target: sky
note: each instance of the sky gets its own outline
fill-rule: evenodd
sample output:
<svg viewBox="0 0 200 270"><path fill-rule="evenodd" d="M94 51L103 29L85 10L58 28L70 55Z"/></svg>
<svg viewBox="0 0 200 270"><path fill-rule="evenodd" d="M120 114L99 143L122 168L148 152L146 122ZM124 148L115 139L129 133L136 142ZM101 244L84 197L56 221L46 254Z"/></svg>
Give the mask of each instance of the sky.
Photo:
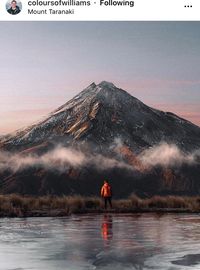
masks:
<svg viewBox="0 0 200 270"><path fill-rule="evenodd" d="M148 105L161 110L173 112L200 126L200 22L0 22L0 135L8 133L31 124L41 119L50 112L66 102L93 82L98 83L105 80L113 83L118 87L122 88Z"/></svg>

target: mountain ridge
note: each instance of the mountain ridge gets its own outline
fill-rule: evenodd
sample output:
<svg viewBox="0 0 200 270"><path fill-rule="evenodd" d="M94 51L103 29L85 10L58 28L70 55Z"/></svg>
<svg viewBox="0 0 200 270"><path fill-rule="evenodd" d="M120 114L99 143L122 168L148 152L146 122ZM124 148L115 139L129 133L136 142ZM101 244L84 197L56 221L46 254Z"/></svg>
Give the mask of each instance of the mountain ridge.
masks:
<svg viewBox="0 0 200 270"><path fill-rule="evenodd" d="M129 140L133 134L136 138L136 142L139 137L148 145L152 145L167 140L167 142L177 144L181 147L184 145L190 144L188 134L184 136L184 133L189 133L200 134L200 128L189 121L182 118L170 112L164 112L150 107L145 104L122 89L116 87L113 83L103 81L98 84L92 83L77 95L73 98L52 112L45 118L41 121L6 137L0 140L0 148L3 147L10 149L16 145L25 145L33 143L42 142L47 139L52 140L59 137L68 137L72 140L78 140L84 136L88 135L88 140L95 141L95 137L91 139L91 130L97 135L99 144L104 142L99 138L102 131L112 138L123 136ZM195 135L195 143L200 146L200 140ZM177 139L174 142L171 134L175 134ZM113 133L108 131L113 129ZM186 147L189 151L190 146ZM98 134L95 133L97 128ZM185 131L190 129L191 132ZM182 143L178 142L182 139Z"/></svg>
<svg viewBox="0 0 200 270"><path fill-rule="evenodd" d="M155 194L197 194L200 190L199 180L200 166L194 152L200 149L200 127L172 113L161 111L148 106L122 89L118 88L113 84L105 81L98 84L92 83L72 99L55 109L43 120L20 131L16 134L0 140L0 168L6 168L0 172L0 192L4 193L39 194L72 194L93 195L98 194L99 187L104 178L110 179L115 188L115 194L119 197L127 196L133 192L147 196ZM165 162L161 163L159 159L164 159L169 153L172 158L173 162ZM151 158L151 162L143 163L143 160ZM72 160L76 160L74 166ZM57 169L60 165L62 170ZM154 161L156 154L156 163Z"/></svg>

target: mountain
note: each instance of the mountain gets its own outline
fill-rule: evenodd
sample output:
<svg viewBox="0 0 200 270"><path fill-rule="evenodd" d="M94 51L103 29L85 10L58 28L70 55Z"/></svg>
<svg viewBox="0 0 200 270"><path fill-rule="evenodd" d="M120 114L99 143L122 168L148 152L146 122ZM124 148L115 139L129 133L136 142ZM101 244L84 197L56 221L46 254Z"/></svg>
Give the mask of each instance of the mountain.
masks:
<svg viewBox="0 0 200 270"><path fill-rule="evenodd" d="M200 128L188 121L183 119L172 113L160 111L147 106L140 101L123 90L116 87L112 84L104 81L97 85L93 83L72 99L54 111L44 120L23 130L18 131L14 134L1 141L1 148L10 150L19 149L25 149L28 147L38 145L47 141L69 140L78 141L83 140L98 145L111 143L117 137L122 138L127 144L131 146L137 151L143 148L157 144L162 141L175 144L184 149L189 151L200 147Z"/></svg>
<svg viewBox="0 0 200 270"><path fill-rule="evenodd" d="M159 111L146 105L123 90L108 82L104 81L96 85L94 82L72 99L52 112L48 117L38 123L4 137L0 139L0 150L5 152L14 164L12 170L7 166L2 170L1 177L0 190L7 193L14 192L40 194L48 193L65 194L79 193L88 195L96 193L104 177L109 178L116 187L116 196L125 196L135 191L146 194L163 193L192 193L199 190L196 178L200 168L196 163L191 165L184 162L177 168L170 166L163 168L156 166L147 169L145 164L138 158L141 153L163 143L176 146L184 155L188 155L200 149L200 127L170 112ZM54 164L44 163L44 158L54 157L58 147L65 151L64 155L70 154L66 162L65 166L63 171L53 169L56 162L62 162L54 159L50 161ZM23 156L23 162L27 163L27 158L33 158L34 155L34 164L30 163L25 166L20 166L16 169L14 157L19 161ZM82 160L78 168L76 158L83 154ZM70 149L70 153L66 153L65 149ZM36 162L37 157L41 162ZM73 162L69 159L73 156Z"/></svg>

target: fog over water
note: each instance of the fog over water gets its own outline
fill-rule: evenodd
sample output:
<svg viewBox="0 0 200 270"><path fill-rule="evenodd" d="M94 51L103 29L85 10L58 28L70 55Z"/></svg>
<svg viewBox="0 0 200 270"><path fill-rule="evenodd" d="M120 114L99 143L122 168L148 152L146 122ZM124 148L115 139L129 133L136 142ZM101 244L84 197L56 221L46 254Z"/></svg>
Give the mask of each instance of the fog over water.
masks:
<svg viewBox="0 0 200 270"><path fill-rule="evenodd" d="M6 218L0 220L0 270L25 270L34 269L62 270L64 269L73 270L100 269L98 270L125 269L157 269L161 270L192 269L200 269L200 214L165 214L161 215L155 214L110 214L90 215L79 215L62 218L36 218L12 219Z"/></svg>

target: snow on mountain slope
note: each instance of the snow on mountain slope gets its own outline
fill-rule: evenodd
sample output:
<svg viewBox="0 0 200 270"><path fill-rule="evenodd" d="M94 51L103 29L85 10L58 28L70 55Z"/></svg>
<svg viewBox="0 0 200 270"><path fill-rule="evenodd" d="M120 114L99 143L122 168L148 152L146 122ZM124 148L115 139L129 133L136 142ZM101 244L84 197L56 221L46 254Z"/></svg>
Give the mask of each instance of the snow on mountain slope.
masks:
<svg viewBox="0 0 200 270"><path fill-rule="evenodd" d="M3 149L14 150L18 148L24 149L49 141L60 142L58 141L88 142L94 145L109 145L118 137L125 143L137 152L145 148L159 143L163 141L169 143L175 144L182 149L188 151L192 151L200 147L200 128L186 120L179 117L172 113L159 111L146 105L123 90L118 88L114 84L104 81L96 85L94 82L72 99L52 112L47 118L40 122L17 132L0 140L0 147Z"/></svg>
<svg viewBox="0 0 200 270"><path fill-rule="evenodd" d="M73 194L94 195L98 194L103 178L110 179L115 188L114 195L120 197L127 196L134 192L144 195L161 194L198 194L200 190L199 179L200 167L194 159L194 151L200 149L200 127L196 126L190 122L172 113L159 111L146 105L125 91L108 82L104 81L96 85L94 82L72 99L52 112L43 120L33 125L6 136L0 138L0 192L4 193L39 194ZM80 159L84 161L82 165Z"/></svg>

